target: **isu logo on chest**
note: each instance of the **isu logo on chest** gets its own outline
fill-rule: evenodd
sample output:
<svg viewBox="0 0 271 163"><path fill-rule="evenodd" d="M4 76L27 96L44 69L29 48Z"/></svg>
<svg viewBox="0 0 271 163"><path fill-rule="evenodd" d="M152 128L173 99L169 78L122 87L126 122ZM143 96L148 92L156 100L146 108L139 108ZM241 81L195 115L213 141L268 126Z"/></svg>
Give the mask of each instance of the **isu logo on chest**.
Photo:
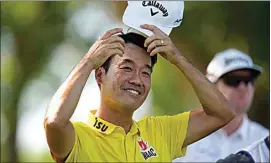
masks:
<svg viewBox="0 0 271 163"><path fill-rule="evenodd" d="M145 141L141 138L140 137L137 141L140 149L141 151L141 153L145 160L147 160L152 157L157 157L158 155L155 151L153 147L148 145L148 142Z"/></svg>

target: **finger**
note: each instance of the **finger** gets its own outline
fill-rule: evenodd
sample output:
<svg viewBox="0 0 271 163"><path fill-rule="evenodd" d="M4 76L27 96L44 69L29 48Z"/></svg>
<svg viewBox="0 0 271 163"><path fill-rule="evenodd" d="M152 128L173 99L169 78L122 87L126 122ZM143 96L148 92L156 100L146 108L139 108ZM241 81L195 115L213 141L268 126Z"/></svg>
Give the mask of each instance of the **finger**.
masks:
<svg viewBox="0 0 271 163"><path fill-rule="evenodd" d="M107 39L113 35L118 33L122 32L123 29L121 28L116 28L106 31L100 39L103 40Z"/></svg>
<svg viewBox="0 0 271 163"><path fill-rule="evenodd" d="M120 55L118 56L123 57L123 54L121 53L116 53L116 55Z"/></svg>
<svg viewBox="0 0 271 163"><path fill-rule="evenodd" d="M153 51L153 49L161 46L165 46L165 45L164 41L162 45L161 40L155 40L153 41L149 44L149 45L147 49L147 52L149 52Z"/></svg>
<svg viewBox="0 0 271 163"><path fill-rule="evenodd" d="M153 56L159 53L167 51L167 47L166 46L163 46L155 48L152 52L151 50L150 56Z"/></svg>
<svg viewBox="0 0 271 163"><path fill-rule="evenodd" d="M110 43L112 44L101 45L100 49L106 53L107 53L111 54L111 50L117 49L121 51L122 55L123 54L125 50L123 46L119 43Z"/></svg>
<svg viewBox="0 0 271 163"><path fill-rule="evenodd" d="M121 46L123 45L118 42L116 42L114 43L108 44L108 48L111 49L116 49L114 48L118 49L123 53L124 53L124 49L125 50L123 46Z"/></svg>
<svg viewBox="0 0 271 163"><path fill-rule="evenodd" d="M160 40L162 39L158 36L153 34L154 35L149 36L145 41L144 46L146 47L150 46L148 45L155 40Z"/></svg>
<svg viewBox="0 0 271 163"><path fill-rule="evenodd" d="M125 41L120 37L115 35L113 36L112 36L108 39L103 42L106 43L111 43L118 42L123 46L125 47Z"/></svg>
<svg viewBox="0 0 271 163"><path fill-rule="evenodd" d="M154 34L164 34L164 32L163 32L157 27L154 25L144 24L139 26L141 27L141 28L152 31Z"/></svg>
<svg viewBox="0 0 271 163"><path fill-rule="evenodd" d="M109 57L113 55L119 55L121 58L123 55L123 54L121 50L114 48L116 49L110 49L109 56Z"/></svg>

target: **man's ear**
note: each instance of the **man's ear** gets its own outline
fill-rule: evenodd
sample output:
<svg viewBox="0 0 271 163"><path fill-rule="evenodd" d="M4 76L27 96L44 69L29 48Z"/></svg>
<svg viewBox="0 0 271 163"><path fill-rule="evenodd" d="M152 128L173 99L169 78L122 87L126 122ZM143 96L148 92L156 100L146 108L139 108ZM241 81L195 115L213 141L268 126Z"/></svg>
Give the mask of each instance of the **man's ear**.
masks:
<svg viewBox="0 0 271 163"><path fill-rule="evenodd" d="M105 73L105 69L101 67L95 70L95 78L96 80L98 85L100 86L102 84Z"/></svg>

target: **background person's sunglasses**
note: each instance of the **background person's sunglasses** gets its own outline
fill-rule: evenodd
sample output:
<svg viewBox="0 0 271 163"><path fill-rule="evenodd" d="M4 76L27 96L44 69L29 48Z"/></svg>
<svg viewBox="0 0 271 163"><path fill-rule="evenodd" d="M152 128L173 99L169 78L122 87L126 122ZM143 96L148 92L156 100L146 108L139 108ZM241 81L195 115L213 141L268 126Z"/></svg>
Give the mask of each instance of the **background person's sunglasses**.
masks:
<svg viewBox="0 0 271 163"><path fill-rule="evenodd" d="M250 77L239 76L231 75L226 75L222 77L223 82L227 85L233 87L238 87L242 81L243 82L244 82L246 86L250 83L253 85L254 85L255 79L255 78L250 76Z"/></svg>

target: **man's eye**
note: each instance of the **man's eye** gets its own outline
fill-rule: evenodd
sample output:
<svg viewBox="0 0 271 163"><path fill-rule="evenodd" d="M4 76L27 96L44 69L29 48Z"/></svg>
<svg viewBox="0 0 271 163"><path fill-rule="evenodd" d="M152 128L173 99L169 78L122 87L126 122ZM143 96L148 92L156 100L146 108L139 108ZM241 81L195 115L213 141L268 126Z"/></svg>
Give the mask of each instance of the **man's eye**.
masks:
<svg viewBox="0 0 271 163"><path fill-rule="evenodd" d="M143 72L144 75L150 76L150 73L146 72Z"/></svg>
<svg viewBox="0 0 271 163"><path fill-rule="evenodd" d="M127 71L132 71L132 68L130 67L124 67L120 68L123 69Z"/></svg>

